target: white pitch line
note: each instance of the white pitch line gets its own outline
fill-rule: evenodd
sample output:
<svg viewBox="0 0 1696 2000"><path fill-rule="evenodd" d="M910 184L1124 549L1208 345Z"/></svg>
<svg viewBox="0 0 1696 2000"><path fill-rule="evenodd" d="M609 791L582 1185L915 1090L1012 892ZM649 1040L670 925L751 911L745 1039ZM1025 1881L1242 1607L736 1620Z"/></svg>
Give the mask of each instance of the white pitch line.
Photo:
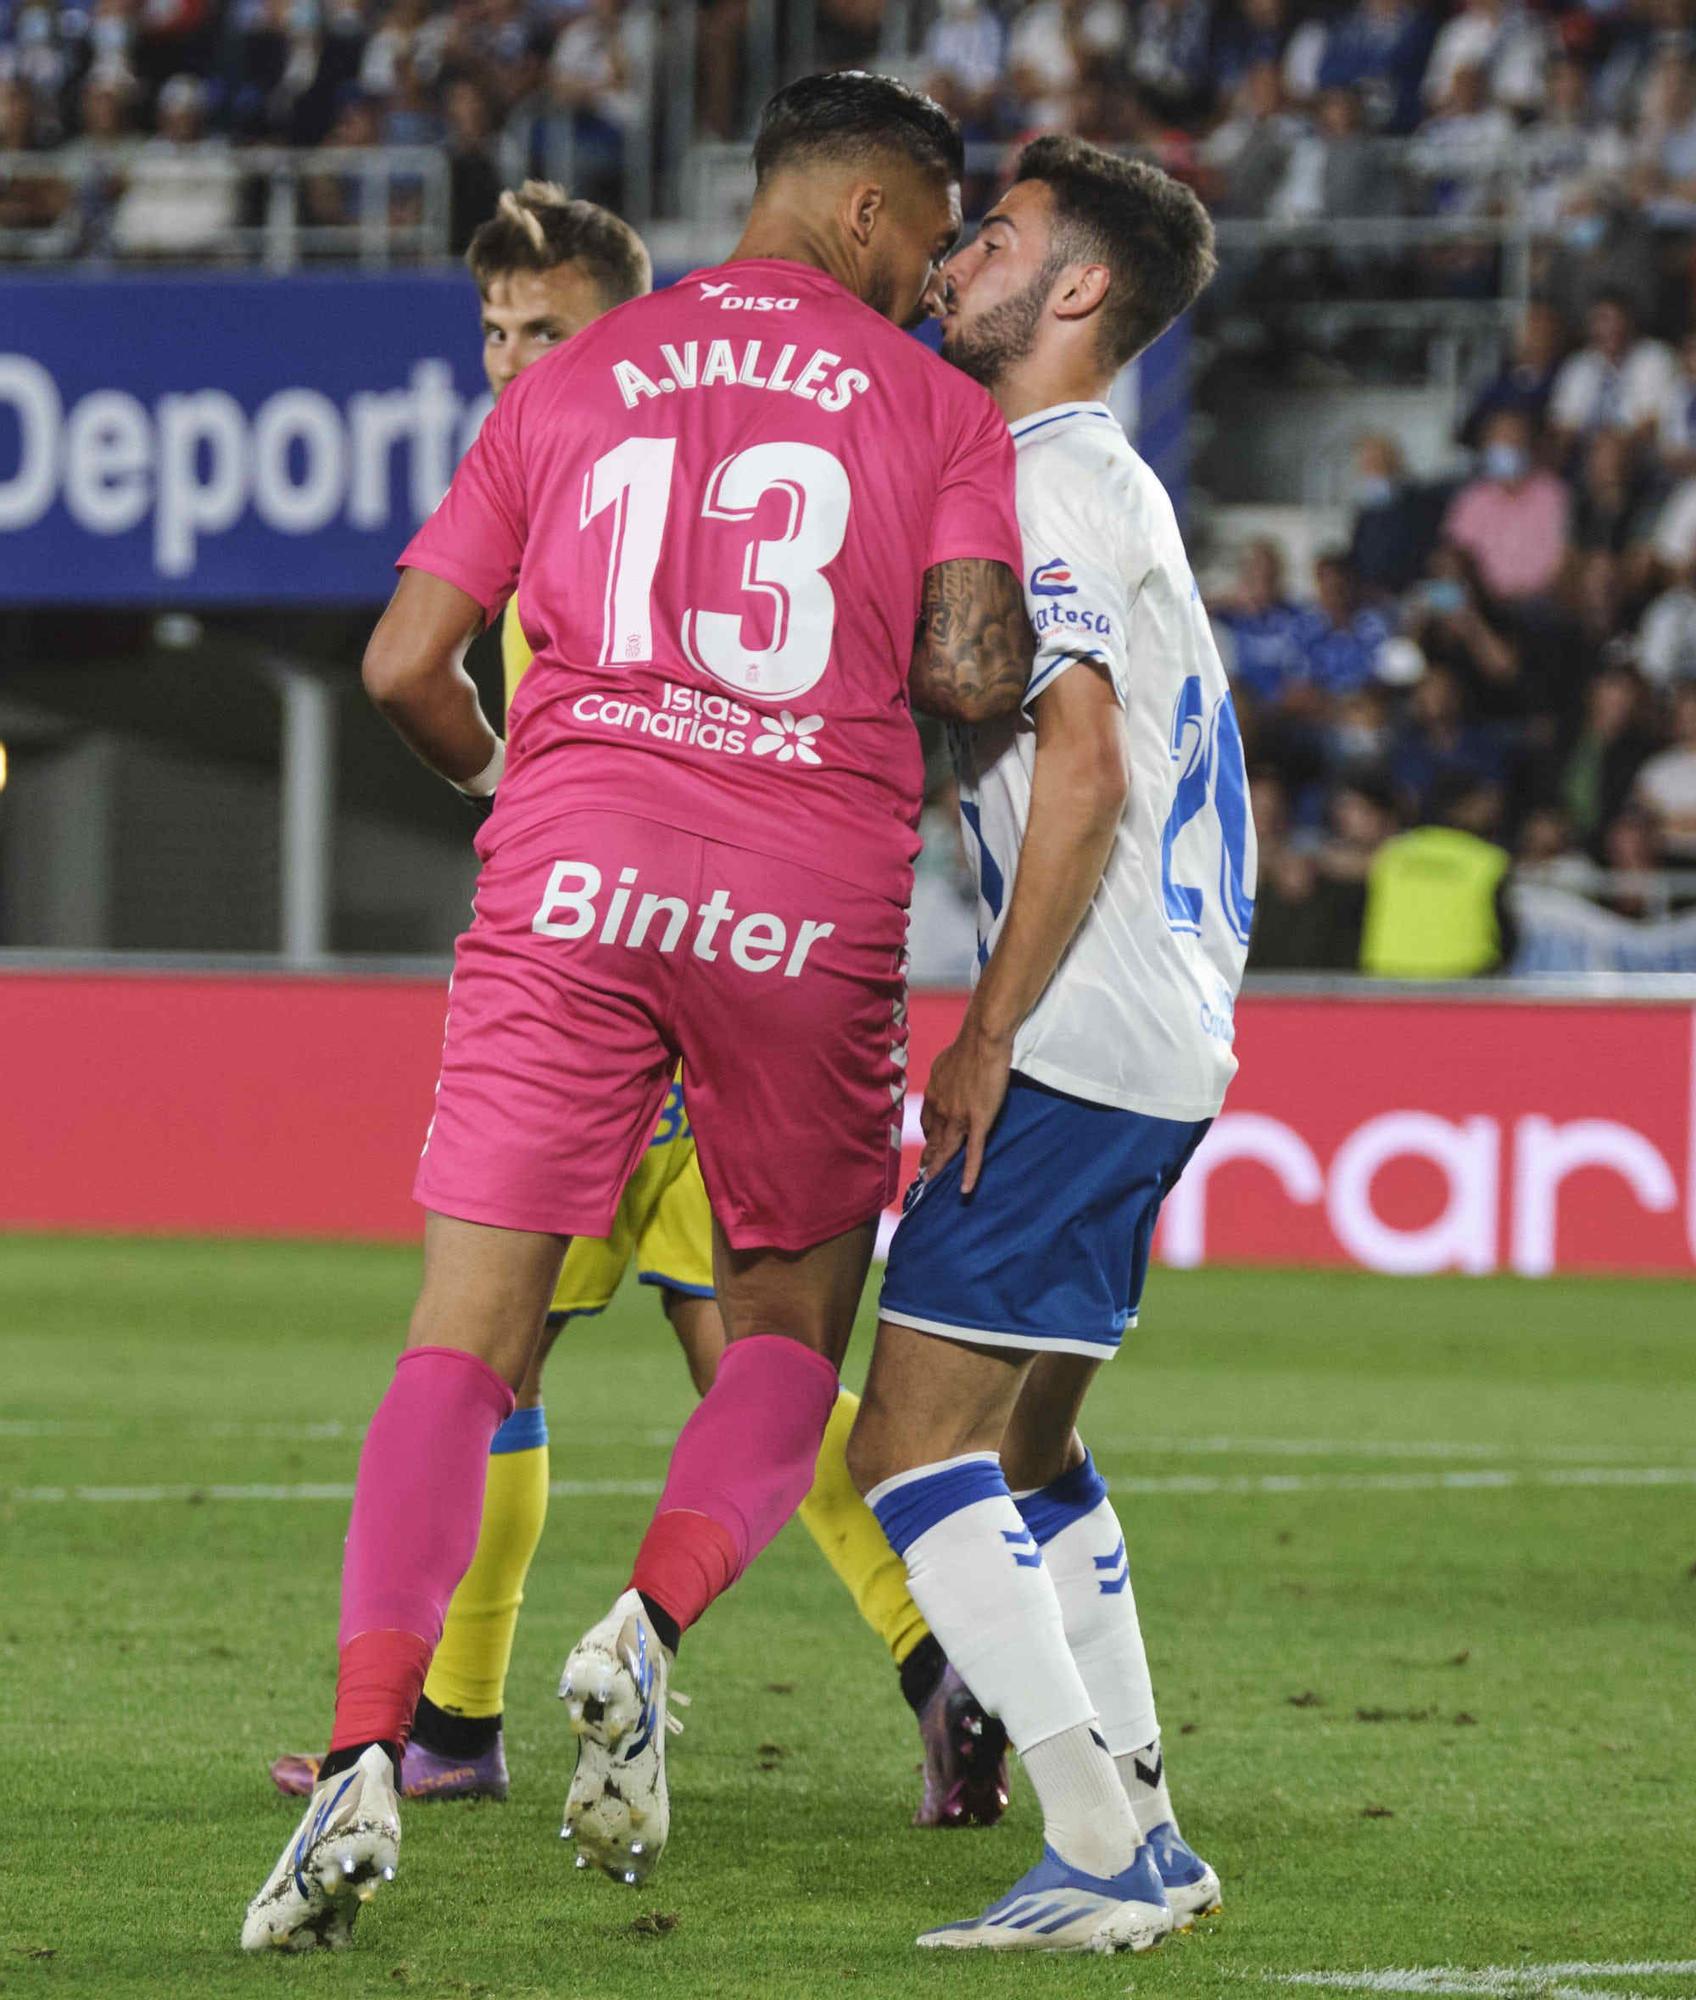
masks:
<svg viewBox="0 0 1696 2000"><path fill-rule="evenodd" d="M1211 1497L1275 1496L1329 1493L1495 1491L1517 1488L1639 1488L1696 1486L1696 1466L1671 1467L1584 1467L1527 1472L1492 1467L1426 1474L1315 1475L1114 1477L1117 1492L1148 1496ZM354 1494L351 1482L284 1484L200 1484L35 1486L10 1489L7 1497L15 1504L80 1502L94 1504L229 1501L348 1501ZM550 1493L559 1498L647 1497L662 1490L656 1479L554 1480Z"/></svg>
<svg viewBox="0 0 1696 2000"><path fill-rule="evenodd" d="M1635 1444L1569 1446L1491 1442L1314 1439L1219 1436L1200 1438L1143 1437L1131 1434L1121 1439L1102 1436L1102 1448L1166 1455L1220 1456L1235 1455L1482 1460L1592 1464L1599 1460L1637 1461L1667 1457L1667 1447Z"/></svg>
<svg viewBox="0 0 1696 2000"><path fill-rule="evenodd" d="M1448 1997L1452 2000L1512 2000L1515 1995L1527 2000L1653 2000L1649 1995L1616 1987L1612 1981L1635 1978L1663 1979L1696 1975L1696 1960L1665 1961L1566 1962L1473 1968L1449 1966L1263 1975L1269 1983L1347 1993ZM1659 2000L1673 2000L1663 1993Z"/></svg>
<svg viewBox="0 0 1696 2000"><path fill-rule="evenodd" d="M1609 1464L1633 1465L1680 1457L1677 1447L1651 1445L1560 1445L1493 1442L1211 1436L1207 1437L1149 1437L1096 1432L1091 1438L1099 1457L1264 1457L1441 1460L1597 1466ZM306 1423L222 1421L208 1425L166 1422L159 1425L0 1418L0 1439L106 1438L144 1441L177 1435L233 1440L322 1443L360 1442L365 1426L333 1420ZM651 1426L624 1432L597 1428L594 1443L670 1450L677 1429ZM569 1426L556 1430L555 1443L569 1449L574 1435Z"/></svg>

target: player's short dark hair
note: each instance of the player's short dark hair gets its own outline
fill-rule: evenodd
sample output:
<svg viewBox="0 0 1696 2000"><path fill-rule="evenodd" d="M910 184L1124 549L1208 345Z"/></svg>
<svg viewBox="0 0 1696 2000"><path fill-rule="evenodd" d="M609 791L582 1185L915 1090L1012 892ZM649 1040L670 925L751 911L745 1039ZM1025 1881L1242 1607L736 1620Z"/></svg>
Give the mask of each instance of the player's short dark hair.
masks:
<svg viewBox="0 0 1696 2000"><path fill-rule="evenodd" d="M474 232L466 253L466 264L485 298L494 283L519 271L547 272L569 262L581 266L602 291L609 307L649 292L652 284L651 260L644 244L632 226L599 204L571 197L565 188L553 183L527 179L518 190L503 190L493 215Z"/></svg>
<svg viewBox="0 0 1696 2000"><path fill-rule="evenodd" d="M1106 358L1119 367L1147 347L1194 302L1216 271L1213 224L1193 190L1147 162L1120 157L1072 136L1045 136L1028 145L1020 155L1014 180L1042 182L1051 191L1056 229L1054 250L1063 261L1082 259L1106 264L1112 277L1102 316L1101 337Z"/></svg>
<svg viewBox="0 0 1696 2000"><path fill-rule="evenodd" d="M774 170L814 158L851 160L881 153L902 155L922 169L958 181L963 176L964 152L960 128L935 100L893 78L860 71L839 71L802 77L774 94L764 109L752 154L758 182L763 182Z"/></svg>

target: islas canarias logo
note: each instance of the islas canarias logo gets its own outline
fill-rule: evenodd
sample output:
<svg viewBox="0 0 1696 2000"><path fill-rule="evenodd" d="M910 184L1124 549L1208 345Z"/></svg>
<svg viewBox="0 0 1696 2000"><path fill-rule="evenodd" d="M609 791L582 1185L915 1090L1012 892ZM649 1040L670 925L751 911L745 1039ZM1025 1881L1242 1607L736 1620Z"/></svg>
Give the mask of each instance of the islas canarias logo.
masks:
<svg viewBox="0 0 1696 2000"><path fill-rule="evenodd" d="M1057 557L1038 565L1031 573L1029 588L1032 595L1055 598L1076 595L1077 587L1072 579L1071 565L1064 559Z"/></svg>

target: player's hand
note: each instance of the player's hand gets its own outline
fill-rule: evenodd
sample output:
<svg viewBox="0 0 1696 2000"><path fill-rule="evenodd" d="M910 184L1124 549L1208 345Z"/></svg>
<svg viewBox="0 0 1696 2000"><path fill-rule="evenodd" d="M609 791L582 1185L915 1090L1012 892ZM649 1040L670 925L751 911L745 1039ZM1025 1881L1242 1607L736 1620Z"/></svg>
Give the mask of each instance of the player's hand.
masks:
<svg viewBox="0 0 1696 2000"><path fill-rule="evenodd" d="M920 1169L930 1177L964 1148L962 1194L972 1194L979 1180L987 1138L1003 1106L1008 1088L1012 1056L1012 1039L987 1035L969 1017L958 1038L938 1056L931 1070L920 1118L926 1142Z"/></svg>

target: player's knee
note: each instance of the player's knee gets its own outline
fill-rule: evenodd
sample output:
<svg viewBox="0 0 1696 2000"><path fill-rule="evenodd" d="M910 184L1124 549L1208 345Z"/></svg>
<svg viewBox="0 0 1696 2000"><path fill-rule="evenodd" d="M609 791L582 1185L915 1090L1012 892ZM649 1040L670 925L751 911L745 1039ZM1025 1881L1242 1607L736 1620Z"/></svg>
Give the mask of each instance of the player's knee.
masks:
<svg viewBox="0 0 1696 2000"><path fill-rule="evenodd" d="M505 1380L516 1393L526 1386L535 1354L537 1329L523 1327L503 1316L458 1312L444 1313L427 1289L414 1308L408 1331L407 1348L439 1347L472 1354Z"/></svg>

